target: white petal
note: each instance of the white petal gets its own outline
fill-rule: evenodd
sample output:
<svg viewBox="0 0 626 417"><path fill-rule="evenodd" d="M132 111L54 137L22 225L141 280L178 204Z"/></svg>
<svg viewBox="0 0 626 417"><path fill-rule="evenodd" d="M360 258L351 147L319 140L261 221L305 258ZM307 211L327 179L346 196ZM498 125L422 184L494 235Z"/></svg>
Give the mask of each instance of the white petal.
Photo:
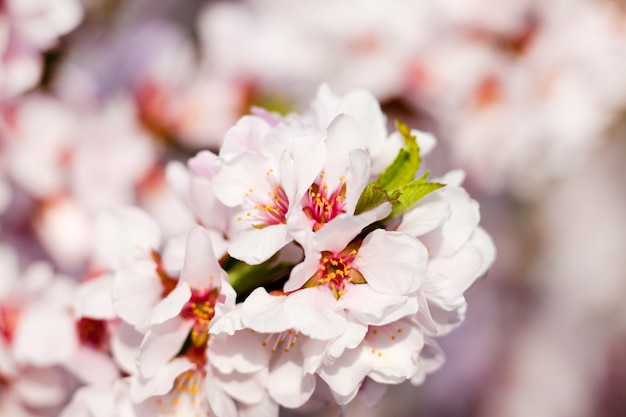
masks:
<svg viewBox="0 0 626 417"><path fill-rule="evenodd" d="M360 233L363 228L373 223L386 217L391 212L391 204L387 203L383 203L375 208L355 216L354 215L344 214L338 216L313 235L312 247L319 251L330 251L337 252L343 250L354 237Z"/></svg>
<svg viewBox="0 0 626 417"><path fill-rule="evenodd" d="M368 325L383 325L399 319L403 317L417 312L417 300L413 297L409 297L402 295L395 295L383 294L373 290L367 285L352 285L346 288L345 294L337 301L337 307L345 309L349 311L350 315L362 323Z"/></svg>
<svg viewBox="0 0 626 417"><path fill-rule="evenodd" d="M137 362L140 373L145 378L150 378L156 376L160 369L173 359L181 349L193 325L193 321L176 317L164 323L152 326L144 338L140 347Z"/></svg>
<svg viewBox="0 0 626 417"><path fill-rule="evenodd" d="M111 352L114 359L122 371L123 371L131 375L138 373L136 360L139 349L144 336L143 334L134 329L134 327L124 322L120 322L111 337Z"/></svg>
<svg viewBox="0 0 626 417"><path fill-rule="evenodd" d="M268 226L261 229L252 229L240 233L235 237L228 250L229 254L233 257L253 265L259 264L267 260L292 240L288 235L287 230L287 225L283 224Z"/></svg>
<svg viewBox="0 0 626 417"><path fill-rule="evenodd" d="M145 328L146 326L160 324L179 315L185 305L191 299L191 290L189 286L186 282L179 282L177 286L163 299L152 309L146 323L140 323L139 328Z"/></svg>
<svg viewBox="0 0 626 417"><path fill-rule="evenodd" d="M108 267L115 269L134 260L148 257L151 250L158 249L161 237L159 228L155 221L143 210L133 207L125 207L101 213L96 222L96 250L99 257Z"/></svg>
<svg viewBox="0 0 626 417"><path fill-rule="evenodd" d="M287 296L277 296L268 294L264 288L257 288L249 295L243 303L242 310L242 321L244 325L256 331L266 333L281 332L287 330L292 327L288 317L285 313L283 306Z"/></svg>
<svg viewBox="0 0 626 417"><path fill-rule="evenodd" d="M346 350L342 356L333 362L326 364L319 370L318 374L328 385L331 390L334 397L339 404L347 404L355 397L365 377L372 367L372 361L371 357L364 353L363 349L357 348L358 349Z"/></svg>
<svg viewBox="0 0 626 417"><path fill-rule="evenodd" d="M78 350L78 340L76 332L75 322L68 312L60 309L49 309L42 307L34 306L22 312L14 334L13 349L15 359L20 363L29 364L41 367L61 364L67 362Z"/></svg>
<svg viewBox="0 0 626 417"><path fill-rule="evenodd" d="M419 201L417 205L403 216L401 223L396 231L404 232L417 237L429 232L439 227L451 218L451 212L449 203L443 199L436 193L432 193Z"/></svg>
<svg viewBox="0 0 626 417"><path fill-rule="evenodd" d="M139 376L130 378L131 384L130 391L132 400L136 403L139 403L150 397L164 395L171 391L178 376L189 370L193 369L195 365L185 358L176 358L170 362L162 365L155 369L151 378L145 379Z"/></svg>
<svg viewBox="0 0 626 417"><path fill-rule="evenodd" d="M125 321L133 325L137 325L141 322L146 319L152 308L161 300L163 288L159 278L156 273L156 267L153 261L141 261L119 271L114 278L112 293L113 299L113 306L117 315Z"/></svg>
<svg viewBox="0 0 626 417"><path fill-rule="evenodd" d="M225 393L216 377L209 367L205 380L205 387L209 402L209 405L214 415L222 417L237 417L237 410L234 401Z"/></svg>
<svg viewBox="0 0 626 417"><path fill-rule="evenodd" d="M247 374L258 372L265 368L269 361L269 351L263 347L262 342L266 336L247 329L243 329L228 337L220 336L211 336L209 344L209 354L212 365L223 374L229 374L235 372Z"/></svg>
<svg viewBox="0 0 626 417"><path fill-rule="evenodd" d="M104 320L117 318L113 305L112 296L113 280L113 276L109 274L104 274L96 278L91 279L80 284L77 289L74 304L74 308L76 316L81 317L85 317Z"/></svg>
<svg viewBox="0 0 626 417"><path fill-rule="evenodd" d="M398 232L389 232L378 228L367 236L359 250L358 255L353 264L353 268L358 270L363 275L369 286L379 293L394 295L402 295L417 291L426 277L428 253L425 247L416 239L406 234Z"/></svg>
<svg viewBox="0 0 626 417"><path fill-rule="evenodd" d="M336 305L336 301L330 291L324 287L316 287L303 289L289 295L284 306L295 329L315 339L327 340L335 338L345 331L347 324L346 319L342 311L337 310Z"/></svg>
<svg viewBox="0 0 626 417"><path fill-rule="evenodd" d="M451 215L450 219L439 228L431 232L420 237L420 239L429 249L432 256L451 256L466 242L477 228L480 218L478 203L470 198L466 191L460 187L448 186L434 192L437 193L450 204Z"/></svg>
<svg viewBox="0 0 626 417"><path fill-rule="evenodd" d="M181 272L180 280L188 283L191 287L199 290L213 288L220 288L222 279L227 279L227 274L221 267L215 256L210 235L202 226L194 226L188 233L185 258L183 268Z"/></svg>
<svg viewBox="0 0 626 417"><path fill-rule="evenodd" d="M241 375L236 373L227 375L220 375L219 377L222 387L226 393L236 401L246 404L253 404L262 401L267 395L265 388L267 384L267 371L263 369L263 372L259 372L252 374Z"/></svg>
<svg viewBox="0 0 626 417"><path fill-rule="evenodd" d="M267 395L263 400L255 404L249 405L241 404L239 407L239 417L279 417L279 405L269 397Z"/></svg>
<svg viewBox="0 0 626 417"><path fill-rule="evenodd" d="M84 383L90 385L98 385L103 386L111 383L120 376L119 371L116 365L106 353L82 346L64 366Z"/></svg>
<svg viewBox="0 0 626 417"><path fill-rule="evenodd" d="M302 365L303 361L302 352L298 349L290 349L289 353L280 352L273 362L268 377L268 391L271 397L281 405L290 408L295 408L299 407L307 401L311 396L315 388L315 379L314 375L304 373Z"/></svg>

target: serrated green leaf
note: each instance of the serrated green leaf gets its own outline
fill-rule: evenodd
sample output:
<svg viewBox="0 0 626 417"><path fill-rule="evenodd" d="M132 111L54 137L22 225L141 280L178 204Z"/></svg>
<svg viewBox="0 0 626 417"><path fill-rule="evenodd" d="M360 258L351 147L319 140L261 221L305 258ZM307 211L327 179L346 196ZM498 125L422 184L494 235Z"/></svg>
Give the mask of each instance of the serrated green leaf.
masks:
<svg viewBox="0 0 626 417"><path fill-rule="evenodd" d="M405 125L400 122L396 122L398 130L405 139L405 146L399 152L394 160L378 178L376 182L378 186L389 191L397 189L402 186L411 182L414 178L416 173L419 169L421 163L420 150L415 137L411 133L410 129Z"/></svg>
<svg viewBox="0 0 626 417"><path fill-rule="evenodd" d="M399 189L400 194L398 199L394 205L390 214L387 219L395 218L403 214L411 208L422 198L431 192L446 186L442 183L432 182L425 182L425 178L427 174L423 177L401 187Z"/></svg>
<svg viewBox="0 0 626 417"><path fill-rule="evenodd" d="M399 192L395 192L391 195L384 189L378 186L376 182L370 182L365 188L360 197L355 210L355 215L359 214L374 208L386 202L394 203L400 197Z"/></svg>

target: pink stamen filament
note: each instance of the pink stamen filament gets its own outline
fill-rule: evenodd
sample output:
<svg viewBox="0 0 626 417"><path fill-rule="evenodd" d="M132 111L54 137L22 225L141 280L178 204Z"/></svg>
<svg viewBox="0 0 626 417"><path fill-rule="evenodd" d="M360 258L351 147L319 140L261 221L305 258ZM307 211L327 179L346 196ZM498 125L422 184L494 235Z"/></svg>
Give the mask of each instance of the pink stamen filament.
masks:
<svg viewBox="0 0 626 417"><path fill-rule="evenodd" d="M346 185L344 181L344 177L340 178L340 184L333 192L329 194L328 185L323 179L323 172L318 181L309 187L308 191L303 198L303 210L307 216L314 221L313 230L317 231L327 223L338 215L345 212L345 199Z"/></svg>

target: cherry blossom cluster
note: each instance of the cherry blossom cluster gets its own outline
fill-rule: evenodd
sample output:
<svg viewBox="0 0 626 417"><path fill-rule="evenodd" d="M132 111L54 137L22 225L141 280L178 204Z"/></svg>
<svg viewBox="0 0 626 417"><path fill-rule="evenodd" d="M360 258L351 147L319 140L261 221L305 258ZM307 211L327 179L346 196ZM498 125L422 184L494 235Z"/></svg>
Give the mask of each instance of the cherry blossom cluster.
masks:
<svg viewBox="0 0 626 417"><path fill-rule="evenodd" d="M120 206L102 211L94 225L95 242L92 275L78 285L40 264L20 273L25 285L3 287L1 363L6 365L12 389L23 395L23 385L42 380L38 373L48 371L47 378L73 377L80 388L66 384L47 404L29 403L31 407L57 407L70 399L61 417L114 416L277 416L280 407L297 408L333 403L345 408L358 394L374 404L387 386L409 381L417 385L444 363L444 356L435 339L462 323L466 309L464 292L492 263L495 253L491 239L479 225L479 206L461 186L462 172L453 171L433 181L422 160L435 144L434 136L397 124L397 130L389 135L385 118L374 96L360 89L339 98L323 85L306 113L280 116L257 107L228 130L218 154L203 150L185 163L173 162L167 166L167 181L185 203L190 220L186 232L170 237L146 211L134 206Z"/></svg>

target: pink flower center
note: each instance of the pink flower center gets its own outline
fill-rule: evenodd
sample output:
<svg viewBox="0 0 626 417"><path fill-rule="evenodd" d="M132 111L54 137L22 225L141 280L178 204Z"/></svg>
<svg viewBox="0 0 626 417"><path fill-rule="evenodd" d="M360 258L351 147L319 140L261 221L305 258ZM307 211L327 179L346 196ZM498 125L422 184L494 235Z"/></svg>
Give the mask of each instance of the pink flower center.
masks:
<svg viewBox="0 0 626 417"><path fill-rule="evenodd" d="M273 170L271 169L266 172L273 189L265 194L256 192L251 188L245 194L246 200L250 209L236 219L239 221L247 220L251 222L255 228L261 228L273 225L286 223L286 215L289 209L289 200L284 190L273 177Z"/></svg>
<svg viewBox="0 0 626 417"><path fill-rule="evenodd" d="M310 186L302 201L303 210L307 217L314 221L313 231L316 231L323 227L326 223L334 218L338 215L345 212L345 201L346 185L344 181L344 177L340 178L340 185L330 194L327 183L323 180L323 172L317 182Z"/></svg>
<svg viewBox="0 0 626 417"><path fill-rule="evenodd" d="M336 299L344 295L347 283L356 284L361 284L366 282L363 276L358 270L354 269L352 263L356 259L360 243L356 243L350 245L341 252L337 253L325 251L321 253L320 266L318 271L304 286L309 287L320 285L325 285L330 289Z"/></svg>
<svg viewBox="0 0 626 417"><path fill-rule="evenodd" d="M106 323L106 321L87 318L84 317L76 322L76 327L80 342L84 346L107 352L109 347L109 335Z"/></svg>
<svg viewBox="0 0 626 417"><path fill-rule="evenodd" d="M0 305L0 335L7 343L11 343L16 325L18 320L19 314L19 309L6 305Z"/></svg>
<svg viewBox="0 0 626 417"><path fill-rule="evenodd" d="M208 288L203 290L192 289L192 295L189 301L186 303L181 312L181 317L195 321L191 333L191 340L193 345L197 347L201 347L205 346L208 340L208 330L209 324L215 313L215 306L218 301L220 291L216 288L209 290Z"/></svg>

